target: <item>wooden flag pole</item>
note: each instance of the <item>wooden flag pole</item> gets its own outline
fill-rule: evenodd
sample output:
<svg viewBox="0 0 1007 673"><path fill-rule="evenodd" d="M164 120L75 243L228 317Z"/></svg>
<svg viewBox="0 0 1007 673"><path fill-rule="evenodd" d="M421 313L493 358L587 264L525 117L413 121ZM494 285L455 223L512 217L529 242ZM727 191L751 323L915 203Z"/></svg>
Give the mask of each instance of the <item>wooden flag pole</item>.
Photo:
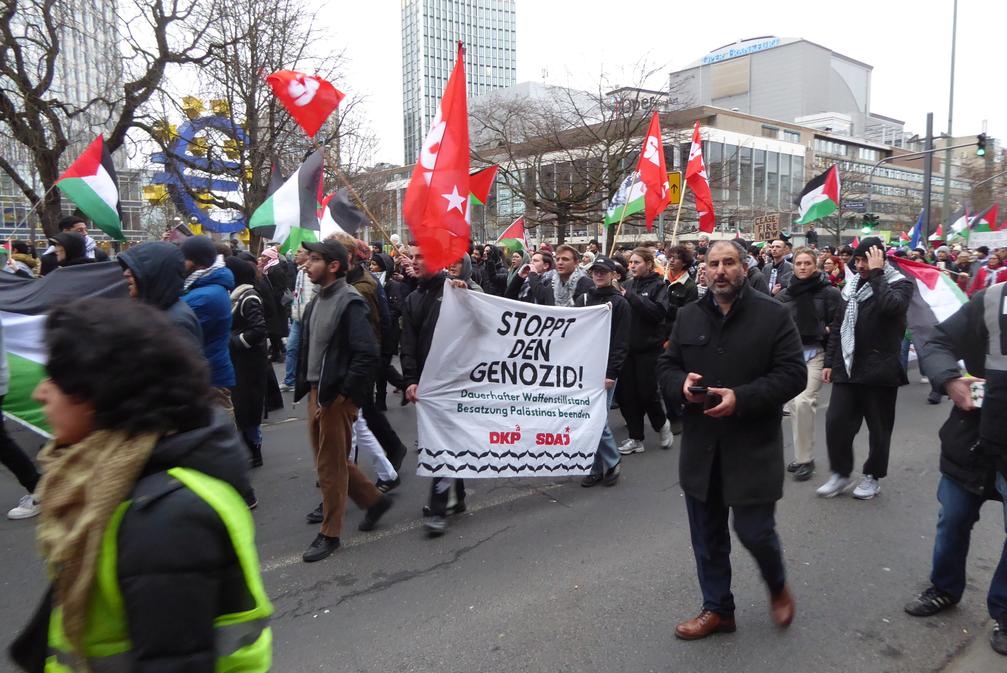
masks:
<svg viewBox="0 0 1007 673"><path fill-rule="evenodd" d="M678 230L681 212L688 186L687 182L683 182L681 192L672 234L672 246L677 245Z"/></svg>
<svg viewBox="0 0 1007 673"><path fill-rule="evenodd" d="M613 254L617 244L617 239L621 231L622 226L626 215L626 211L628 208L628 202L623 205L622 213L619 221L617 227L609 253L610 258Z"/></svg>
<svg viewBox="0 0 1007 673"><path fill-rule="evenodd" d="M337 167L332 167L337 176L353 197L354 199L371 221L377 228L386 241L394 248L395 246L387 232L360 197L341 170Z"/></svg>

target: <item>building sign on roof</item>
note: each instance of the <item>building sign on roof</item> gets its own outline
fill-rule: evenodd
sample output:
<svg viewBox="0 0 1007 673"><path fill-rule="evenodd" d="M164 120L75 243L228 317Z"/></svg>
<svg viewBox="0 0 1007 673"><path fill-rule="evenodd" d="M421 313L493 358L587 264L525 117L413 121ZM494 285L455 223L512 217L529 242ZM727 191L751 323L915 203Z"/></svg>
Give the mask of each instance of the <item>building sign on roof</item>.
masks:
<svg viewBox="0 0 1007 673"><path fill-rule="evenodd" d="M781 45L781 39L776 37L757 40L740 42L711 53L705 56L701 60L701 65L707 65L723 61L770 49Z"/></svg>

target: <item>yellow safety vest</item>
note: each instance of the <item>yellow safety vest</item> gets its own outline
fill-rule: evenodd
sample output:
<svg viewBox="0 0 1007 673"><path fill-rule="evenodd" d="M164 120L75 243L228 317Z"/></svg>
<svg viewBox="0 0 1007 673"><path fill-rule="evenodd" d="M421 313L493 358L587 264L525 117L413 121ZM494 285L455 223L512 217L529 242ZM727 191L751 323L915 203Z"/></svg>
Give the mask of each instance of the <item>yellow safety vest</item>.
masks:
<svg viewBox="0 0 1007 673"><path fill-rule="evenodd" d="M267 621L273 610L262 584L254 538L254 524L246 504L235 490L225 482L188 468L172 468L166 472L199 496L217 512L226 527L243 573L248 591L254 602L254 607L248 611L219 615L215 620L216 673L263 673L271 669L272 635ZM90 598L84 642L84 655L88 669L93 673L127 673L133 670L132 644L129 640L126 615L117 576L117 531L132 501L126 501L117 508L104 532L102 546L97 562L95 585ZM80 657L73 652L63 630L61 609L57 605L51 613L48 638L49 650L45 673L73 673L84 670Z"/></svg>

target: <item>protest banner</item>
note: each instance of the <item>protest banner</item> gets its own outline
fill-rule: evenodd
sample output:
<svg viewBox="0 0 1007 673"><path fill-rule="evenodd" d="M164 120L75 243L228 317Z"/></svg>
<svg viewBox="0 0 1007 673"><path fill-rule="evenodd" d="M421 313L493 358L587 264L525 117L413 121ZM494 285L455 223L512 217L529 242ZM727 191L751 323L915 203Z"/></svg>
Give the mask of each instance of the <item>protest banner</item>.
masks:
<svg viewBox="0 0 1007 673"><path fill-rule="evenodd" d="M478 477L556 476L589 474L607 415L605 380L611 319L610 307L567 308L539 306L446 285L437 324L419 385L417 411L419 456L417 474L423 476Z"/></svg>
<svg viewBox="0 0 1007 673"><path fill-rule="evenodd" d="M1007 246L1007 229L995 231L985 232L971 231L968 240L968 246L973 249L979 246L984 245L991 249Z"/></svg>

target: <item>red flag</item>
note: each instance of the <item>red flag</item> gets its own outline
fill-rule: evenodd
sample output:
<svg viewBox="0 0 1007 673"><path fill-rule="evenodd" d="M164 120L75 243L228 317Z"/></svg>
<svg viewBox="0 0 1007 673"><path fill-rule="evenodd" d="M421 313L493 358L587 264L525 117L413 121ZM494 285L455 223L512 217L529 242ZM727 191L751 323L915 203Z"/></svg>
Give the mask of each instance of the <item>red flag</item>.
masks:
<svg viewBox="0 0 1007 673"><path fill-rule="evenodd" d="M991 231L1001 231L1007 224L1007 220L998 224L996 221L998 217L998 204L993 204L987 215L987 220L989 223Z"/></svg>
<svg viewBox="0 0 1007 673"><path fill-rule="evenodd" d="M345 95L336 89L332 84L322 78L294 71L282 70L270 74L266 79L276 96L309 137L314 137L322 125L343 99Z"/></svg>
<svg viewBox="0 0 1007 673"><path fill-rule="evenodd" d="M481 205L485 205L488 199L499 166L495 164L470 174L470 196L475 204Z"/></svg>
<svg viewBox="0 0 1007 673"><path fill-rule="evenodd" d="M667 206L670 200L670 194L661 132L659 122L659 114L655 110L643 145L637 168L640 182L643 184L645 192L645 223L648 231L652 230L654 220Z"/></svg>
<svg viewBox="0 0 1007 673"><path fill-rule="evenodd" d="M699 129L699 120L695 124L692 142L685 177L687 186L694 194L699 222L699 230L708 233L714 232L715 217L711 191L702 154L702 148Z"/></svg>
<svg viewBox="0 0 1007 673"><path fill-rule="evenodd" d="M465 78L462 47L459 43L457 60L428 133L424 141L406 193L403 205L404 218L424 255L427 268L438 272L461 258L468 246L470 233L469 214L469 144Z"/></svg>
<svg viewBox="0 0 1007 673"><path fill-rule="evenodd" d="M860 243L859 238L858 236L855 236L850 245L854 250L858 247Z"/></svg>

